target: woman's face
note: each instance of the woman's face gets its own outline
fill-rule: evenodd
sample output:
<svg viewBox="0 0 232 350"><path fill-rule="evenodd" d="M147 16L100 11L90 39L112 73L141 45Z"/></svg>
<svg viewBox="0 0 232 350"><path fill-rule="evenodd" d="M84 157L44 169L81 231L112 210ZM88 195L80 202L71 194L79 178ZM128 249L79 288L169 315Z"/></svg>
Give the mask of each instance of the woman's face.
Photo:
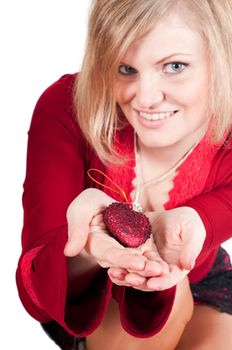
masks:
<svg viewBox="0 0 232 350"><path fill-rule="evenodd" d="M206 128L208 122L206 113L209 87L209 66L206 45L199 33L190 28L178 14L173 14L160 23L147 35L135 43L128 49L119 66L117 86L117 102L129 122L134 128L141 143L147 148L168 147L180 142L197 139Z"/></svg>

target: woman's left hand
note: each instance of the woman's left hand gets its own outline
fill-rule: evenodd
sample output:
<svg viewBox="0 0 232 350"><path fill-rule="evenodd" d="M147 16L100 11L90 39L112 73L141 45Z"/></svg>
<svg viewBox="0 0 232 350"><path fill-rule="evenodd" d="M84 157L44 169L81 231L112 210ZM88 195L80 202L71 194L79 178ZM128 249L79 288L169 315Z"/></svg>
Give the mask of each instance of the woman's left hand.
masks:
<svg viewBox="0 0 232 350"><path fill-rule="evenodd" d="M151 222L154 242L149 241L149 244L145 244L143 248L143 254L148 260L148 265L155 261L165 261L168 266L160 276L148 276L149 266L145 268L146 273L135 273L132 271L123 271L116 268L109 269L109 275L114 283L123 285L125 281L133 287L144 291L161 290L168 289L182 281L192 268L194 267L195 261L201 250L205 239L206 234L204 226L197 212L193 209L189 207L180 207L168 211L154 212L146 214ZM122 271L124 274L124 281L117 280L117 275L122 275Z"/></svg>
<svg viewBox="0 0 232 350"><path fill-rule="evenodd" d="M142 249L144 250L143 255L148 260L146 260L144 269L142 271L138 271L128 270L117 267L112 267L108 269L108 273L113 283L122 286L130 286L136 289L143 291L159 291L168 289L176 285L184 279L189 272L189 270L183 268L175 264L170 263L168 264L162 259L154 243L153 244L150 239L143 245ZM154 264L158 264L162 268L158 273L154 274L152 267Z"/></svg>
<svg viewBox="0 0 232 350"><path fill-rule="evenodd" d="M193 268L204 243L206 235L206 231L203 223L198 213L190 207L181 207L173 209L157 212L152 212L147 214L151 223L154 241L161 257L169 264L173 264L181 268L189 270Z"/></svg>

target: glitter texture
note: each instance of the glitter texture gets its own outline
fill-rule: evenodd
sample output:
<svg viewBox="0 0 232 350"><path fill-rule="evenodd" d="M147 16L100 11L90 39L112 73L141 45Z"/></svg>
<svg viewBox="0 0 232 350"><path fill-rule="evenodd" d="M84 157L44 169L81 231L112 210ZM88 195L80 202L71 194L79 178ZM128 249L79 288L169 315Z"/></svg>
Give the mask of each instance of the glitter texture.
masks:
<svg viewBox="0 0 232 350"><path fill-rule="evenodd" d="M117 239L120 243L126 247L137 247L144 243L149 237L151 233L151 226L148 218L144 214L134 211L130 205L124 203L118 202L114 202L104 210L103 214L103 218L108 230L113 237Z"/></svg>

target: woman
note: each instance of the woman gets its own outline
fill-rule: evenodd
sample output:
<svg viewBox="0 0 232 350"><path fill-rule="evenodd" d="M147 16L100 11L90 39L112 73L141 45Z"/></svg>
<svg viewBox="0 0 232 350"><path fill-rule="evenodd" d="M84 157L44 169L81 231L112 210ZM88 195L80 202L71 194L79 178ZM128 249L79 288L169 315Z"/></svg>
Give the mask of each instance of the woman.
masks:
<svg viewBox="0 0 232 350"><path fill-rule="evenodd" d="M27 173L25 182L24 201L25 217L23 235L23 250L17 273L17 281L21 299L28 312L38 320L62 349L80 348L84 343L78 339L86 337L87 350L154 349L171 350L228 348L232 341L229 330L232 324L231 267L228 255L220 246L232 234L232 176L231 165L232 159L230 131L231 127L231 69L232 5L230 1L209 0L188 2L168 0L130 1L93 0L86 51L80 76L67 75L51 86L41 97L35 109L29 133ZM139 248L127 248L110 236L103 221L102 211L114 201L124 201L134 202L134 208L142 210L149 217L153 235Z"/></svg>

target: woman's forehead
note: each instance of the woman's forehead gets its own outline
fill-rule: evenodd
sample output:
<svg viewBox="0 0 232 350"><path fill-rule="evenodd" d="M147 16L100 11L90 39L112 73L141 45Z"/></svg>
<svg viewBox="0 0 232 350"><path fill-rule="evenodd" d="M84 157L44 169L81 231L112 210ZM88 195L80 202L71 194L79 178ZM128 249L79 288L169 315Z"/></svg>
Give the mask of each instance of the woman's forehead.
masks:
<svg viewBox="0 0 232 350"><path fill-rule="evenodd" d="M128 49L124 57L125 59L129 59L139 53L144 54L149 50L154 56L157 61L161 60L163 57L172 55L176 54L189 55L195 55L201 53L205 48L205 43L200 33L191 26L188 25L182 16L174 12L162 19L154 26L152 30L143 37L132 44Z"/></svg>

